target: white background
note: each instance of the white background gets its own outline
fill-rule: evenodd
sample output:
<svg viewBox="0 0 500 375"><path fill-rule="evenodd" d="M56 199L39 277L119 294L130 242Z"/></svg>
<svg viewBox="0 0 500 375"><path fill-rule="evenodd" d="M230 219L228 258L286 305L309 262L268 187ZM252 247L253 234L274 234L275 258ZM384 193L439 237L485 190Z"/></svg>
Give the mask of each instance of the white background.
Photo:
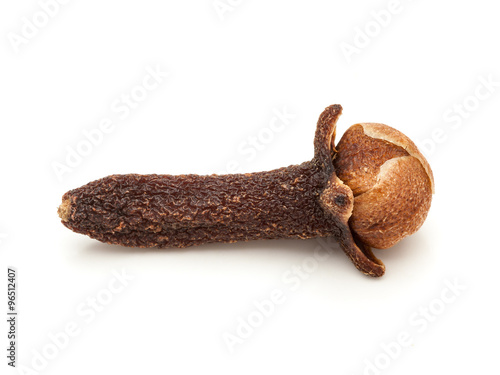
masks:
<svg viewBox="0 0 500 375"><path fill-rule="evenodd" d="M0 198L0 292L6 294L8 265L18 272L18 366L25 366L21 373L73 374L200 373L238 374L273 373L358 374L485 373L497 367L499 323L498 292L498 197L496 187L500 87L499 10L491 0L461 1L401 0L395 8L389 1L220 1L229 8L217 11L212 1L69 1L45 17L39 1L2 2L0 9L0 124L1 193ZM63 192L112 173L225 173L229 161L243 171L260 171L302 162L312 158L315 123L323 108L336 102L345 108L338 125L338 138L352 124L365 121L386 123L404 132L422 146L435 174L436 192L429 215L420 231L392 248L375 253L386 263L387 273L380 280L362 276L337 247L299 282L285 281L295 267L310 264L317 240L288 240L204 246L187 250L138 250L106 245L64 229L56 213ZM251 334L229 350L223 334L236 334L241 321L259 313L253 302L268 299L275 288L285 294L282 300ZM59 179L53 165L65 164L68 152L85 143L84 131L96 129L104 118L112 120L112 130ZM170 73L129 113L113 111L112 104L132 91L138 94L149 69ZM79 332L55 349L49 335L56 335L72 322ZM295 115L280 131L266 131L277 110ZM134 276L118 293L106 291L116 272ZM0 331L2 374L6 370L7 324ZM91 316L88 297L113 298ZM265 135L261 149L250 155L248 137ZM406 332L411 345L400 348L398 337ZM348 44L356 50L350 55L342 51ZM34 360L42 371L30 372ZM25 22L39 23L34 32ZM51 357L43 363L37 353Z"/></svg>

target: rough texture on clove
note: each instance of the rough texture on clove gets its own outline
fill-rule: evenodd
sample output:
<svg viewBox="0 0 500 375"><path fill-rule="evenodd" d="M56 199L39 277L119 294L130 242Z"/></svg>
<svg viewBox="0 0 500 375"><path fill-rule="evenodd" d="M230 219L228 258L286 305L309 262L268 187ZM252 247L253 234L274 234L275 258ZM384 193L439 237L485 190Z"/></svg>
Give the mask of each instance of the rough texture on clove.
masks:
<svg viewBox="0 0 500 375"><path fill-rule="evenodd" d="M328 177L313 161L267 172L245 174L200 176L196 175L112 175L66 193L63 198L62 212L69 212L63 219L63 224L75 231L104 242L137 247L184 247L214 242L229 242L279 238L295 238L302 239L322 236L335 236L339 234L336 225L320 205L320 194L328 182ZM346 197L340 202L340 207L348 205L350 198Z"/></svg>

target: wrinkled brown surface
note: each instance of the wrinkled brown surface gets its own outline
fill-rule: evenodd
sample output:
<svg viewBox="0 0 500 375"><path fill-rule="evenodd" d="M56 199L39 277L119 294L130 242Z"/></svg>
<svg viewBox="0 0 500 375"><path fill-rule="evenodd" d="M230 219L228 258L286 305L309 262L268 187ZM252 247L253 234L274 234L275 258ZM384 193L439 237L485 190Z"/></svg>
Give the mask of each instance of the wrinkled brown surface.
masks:
<svg viewBox="0 0 500 375"><path fill-rule="evenodd" d="M338 229L326 215L319 202L319 195L325 186L328 177L310 161L303 164L266 172L246 174L200 176L196 175L112 175L66 193L62 199L71 201L69 216L63 224L73 230L104 242L139 247L183 247L212 242L228 242L278 238L305 238L338 235Z"/></svg>

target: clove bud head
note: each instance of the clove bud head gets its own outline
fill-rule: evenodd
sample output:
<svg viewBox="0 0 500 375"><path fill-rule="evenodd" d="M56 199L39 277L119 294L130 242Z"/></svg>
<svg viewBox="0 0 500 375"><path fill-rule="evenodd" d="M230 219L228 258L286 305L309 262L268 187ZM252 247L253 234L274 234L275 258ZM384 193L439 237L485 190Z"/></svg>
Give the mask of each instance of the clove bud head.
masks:
<svg viewBox="0 0 500 375"><path fill-rule="evenodd" d="M434 178L428 162L409 138L395 129L384 124L372 123L360 123L352 126L346 131L336 147L337 151L334 161L337 177L352 189L354 197L354 206L349 225L354 235L366 245L374 248L383 249L393 246L405 237L414 233L422 226L429 210L434 189Z"/></svg>

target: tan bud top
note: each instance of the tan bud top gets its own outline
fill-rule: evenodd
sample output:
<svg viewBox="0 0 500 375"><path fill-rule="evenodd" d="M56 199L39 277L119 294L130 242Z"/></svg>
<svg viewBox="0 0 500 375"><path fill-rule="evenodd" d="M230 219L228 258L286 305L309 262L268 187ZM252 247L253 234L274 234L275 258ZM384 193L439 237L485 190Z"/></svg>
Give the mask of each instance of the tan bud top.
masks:
<svg viewBox="0 0 500 375"><path fill-rule="evenodd" d="M344 134L337 146L338 152L334 161L336 172L339 178L353 190L354 198L354 208L349 223L353 231L364 244L376 248L384 249L392 246L405 237L417 231L423 223L430 207L434 185L433 175L429 164L411 140L400 132L384 124L370 123L362 123L351 126Z"/></svg>

